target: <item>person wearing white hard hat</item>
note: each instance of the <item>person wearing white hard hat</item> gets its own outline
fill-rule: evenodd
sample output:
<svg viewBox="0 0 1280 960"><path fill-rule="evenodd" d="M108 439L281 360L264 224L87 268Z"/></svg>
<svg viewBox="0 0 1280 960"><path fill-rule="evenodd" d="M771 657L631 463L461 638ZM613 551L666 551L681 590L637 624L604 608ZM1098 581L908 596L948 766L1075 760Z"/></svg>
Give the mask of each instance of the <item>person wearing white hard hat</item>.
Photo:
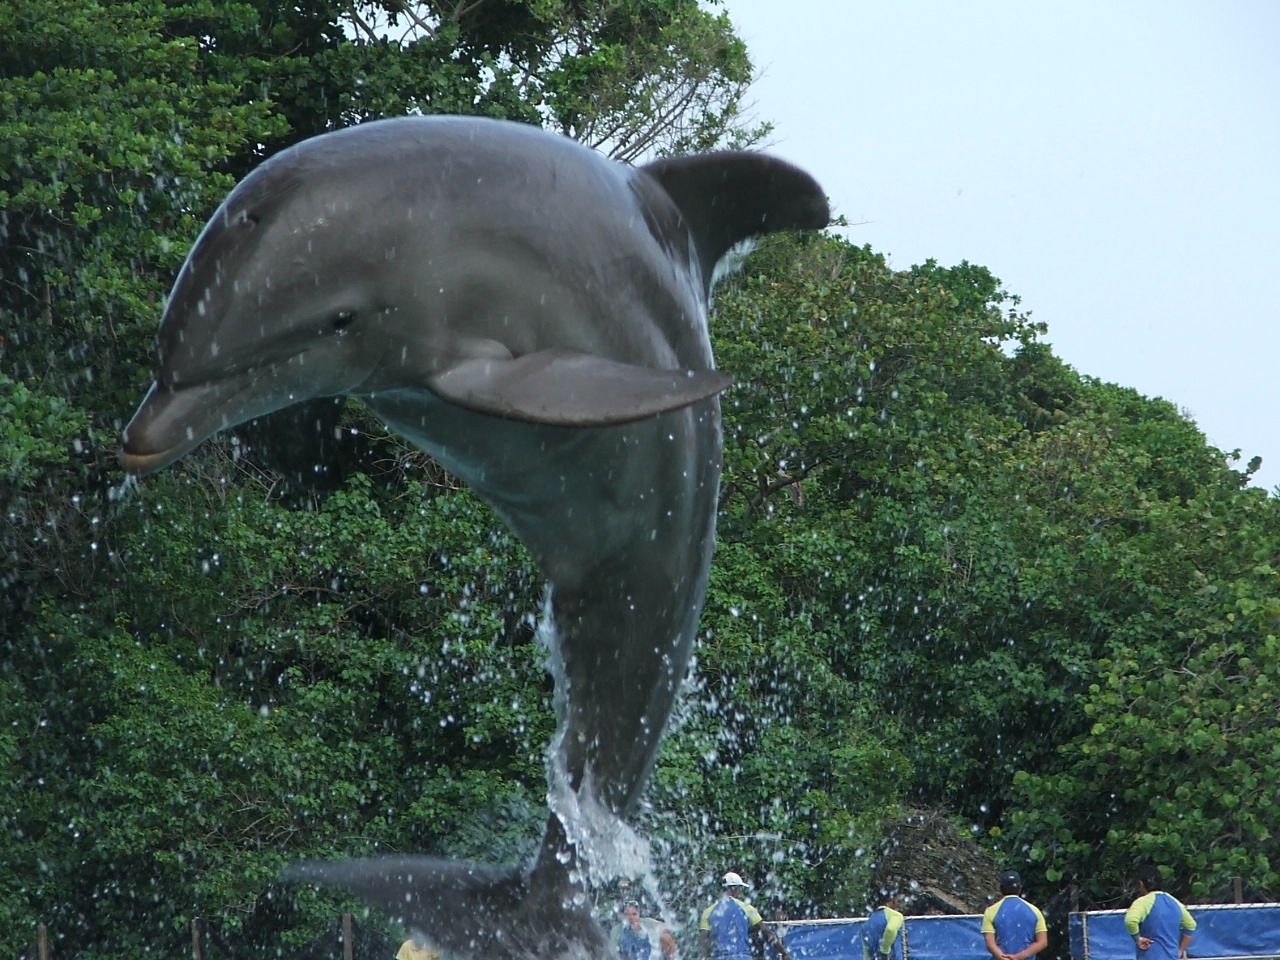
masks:
<svg viewBox="0 0 1280 960"><path fill-rule="evenodd" d="M704 911L701 917L700 928L703 932L704 953L711 960L752 960L750 937L754 934L773 946L783 960L792 960L782 941L763 920L759 912L744 900L748 886L738 873L732 871L725 874L722 881L724 893L718 901Z"/></svg>

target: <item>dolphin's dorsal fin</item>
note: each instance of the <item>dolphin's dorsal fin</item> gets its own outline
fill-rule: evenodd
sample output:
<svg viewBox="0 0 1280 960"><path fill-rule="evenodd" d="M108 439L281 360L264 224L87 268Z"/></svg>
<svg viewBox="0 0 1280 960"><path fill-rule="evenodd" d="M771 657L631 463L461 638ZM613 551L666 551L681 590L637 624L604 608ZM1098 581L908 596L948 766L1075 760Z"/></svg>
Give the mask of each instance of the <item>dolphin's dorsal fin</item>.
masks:
<svg viewBox="0 0 1280 960"><path fill-rule="evenodd" d="M721 392L731 384L731 377L713 370L659 370L613 361L594 355L556 348L513 358L470 358L458 361L427 378L427 386L442 398L467 409L519 421L550 425L583 427L625 424L683 407Z"/></svg>
<svg viewBox="0 0 1280 960"><path fill-rule="evenodd" d="M716 264L734 246L749 238L769 233L795 229L817 229L828 225L830 214L827 199L817 182L802 170L776 158L753 152L726 151L666 159L645 165L639 169L657 180L679 209L696 244L705 286L709 289Z"/></svg>

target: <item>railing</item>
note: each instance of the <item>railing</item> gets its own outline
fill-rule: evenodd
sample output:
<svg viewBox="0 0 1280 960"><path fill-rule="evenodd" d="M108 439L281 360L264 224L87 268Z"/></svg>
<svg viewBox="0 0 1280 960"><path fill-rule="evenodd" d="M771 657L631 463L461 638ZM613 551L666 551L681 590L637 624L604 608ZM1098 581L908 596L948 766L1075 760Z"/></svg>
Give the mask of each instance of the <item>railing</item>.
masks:
<svg viewBox="0 0 1280 960"><path fill-rule="evenodd" d="M221 960L218 954L234 957L234 953L215 950L213 956L206 957L205 942L210 932L202 918L196 918L191 920L191 960ZM36 939L32 950L24 955L36 960L55 960L50 946L48 926L41 922L36 928ZM353 917L351 913L342 913L341 918L341 938L343 954L343 960L354 960L355 936Z"/></svg>

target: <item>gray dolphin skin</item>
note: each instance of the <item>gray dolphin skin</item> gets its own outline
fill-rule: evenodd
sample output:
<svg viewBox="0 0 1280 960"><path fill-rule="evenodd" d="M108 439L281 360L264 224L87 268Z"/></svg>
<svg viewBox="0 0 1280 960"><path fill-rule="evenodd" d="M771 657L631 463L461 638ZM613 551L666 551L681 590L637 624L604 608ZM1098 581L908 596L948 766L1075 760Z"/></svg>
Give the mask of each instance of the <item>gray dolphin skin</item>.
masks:
<svg viewBox="0 0 1280 960"><path fill-rule="evenodd" d="M299 402L327 396L358 395L378 417L483 495L526 546L549 583L550 668L555 678L558 730L549 755L553 797L559 778L572 797L622 818L634 810L648 778L693 645L712 553L721 456L719 394L731 381L714 367L706 313L714 269L734 244L780 230L821 228L829 221L826 198L811 176L758 152L708 153L630 168L555 133L505 121L455 117L416 117L377 121L315 137L271 157L235 187L200 235L178 276L160 324L156 380L124 432L123 467L136 475L162 469L217 432ZM581 866L588 853L571 815L551 814L539 854L529 868L483 866L415 856L296 864L289 877L353 890L427 936L451 957L612 957L613 949L591 915Z"/></svg>

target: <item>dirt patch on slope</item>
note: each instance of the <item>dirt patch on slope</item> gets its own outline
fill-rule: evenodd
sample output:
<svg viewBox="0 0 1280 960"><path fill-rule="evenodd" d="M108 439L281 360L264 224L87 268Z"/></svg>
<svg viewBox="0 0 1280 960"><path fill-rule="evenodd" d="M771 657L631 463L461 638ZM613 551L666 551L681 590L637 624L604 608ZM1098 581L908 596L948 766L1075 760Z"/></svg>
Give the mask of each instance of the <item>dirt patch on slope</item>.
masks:
<svg viewBox="0 0 1280 960"><path fill-rule="evenodd" d="M908 897L903 910L912 914L979 914L998 898L998 882L1002 867L940 812L912 811L904 817L886 822L879 860L873 875L874 885L879 888L897 888Z"/></svg>

